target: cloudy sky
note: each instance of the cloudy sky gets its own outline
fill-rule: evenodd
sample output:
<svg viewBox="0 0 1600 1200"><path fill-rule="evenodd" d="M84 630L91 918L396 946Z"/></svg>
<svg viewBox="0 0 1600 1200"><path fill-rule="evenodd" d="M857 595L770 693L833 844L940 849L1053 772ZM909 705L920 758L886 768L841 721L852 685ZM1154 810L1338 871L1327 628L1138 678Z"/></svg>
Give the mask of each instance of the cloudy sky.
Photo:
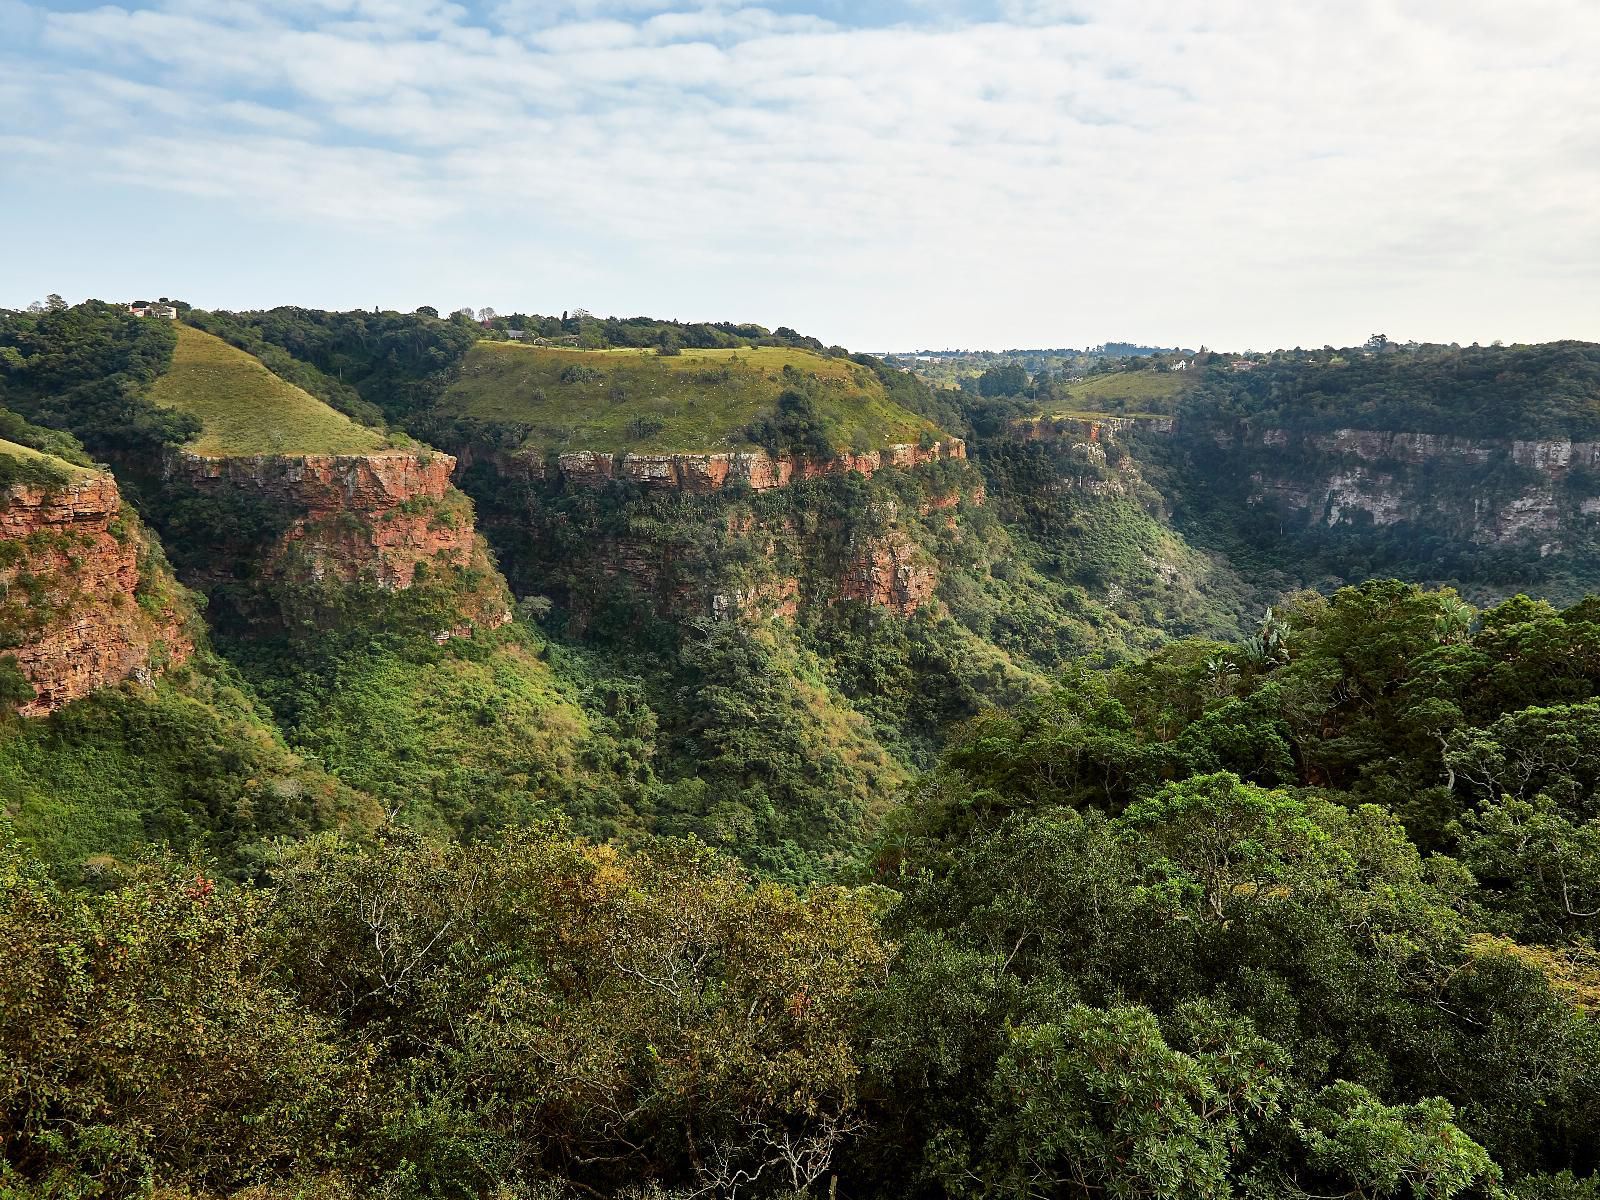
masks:
<svg viewBox="0 0 1600 1200"><path fill-rule="evenodd" d="M119 6L63 0L0 0L0 189L11 217L0 250L0 306L59 291L70 299L169 293L206 307L464 305L763 321L863 349L1084 345L1111 339L1239 348L1353 342L1373 332L1430 340L1600 338L1600 0L767 0L126 0Z"/></svg>

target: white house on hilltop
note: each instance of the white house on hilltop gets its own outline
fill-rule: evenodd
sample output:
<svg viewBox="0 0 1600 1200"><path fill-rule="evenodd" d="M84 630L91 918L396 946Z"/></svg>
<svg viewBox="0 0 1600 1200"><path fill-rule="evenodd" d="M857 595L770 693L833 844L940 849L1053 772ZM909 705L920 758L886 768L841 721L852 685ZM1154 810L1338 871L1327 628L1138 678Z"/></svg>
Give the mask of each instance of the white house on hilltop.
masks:
<svg viewBox="0 0 1600 1200"><path fill-rule="evenodd" d="M149 317L173 320L177 318L178 312L177 308L164 300L155 302L144 300L137 300L127 304L127 311L131 314L138 317Z"/></svg>

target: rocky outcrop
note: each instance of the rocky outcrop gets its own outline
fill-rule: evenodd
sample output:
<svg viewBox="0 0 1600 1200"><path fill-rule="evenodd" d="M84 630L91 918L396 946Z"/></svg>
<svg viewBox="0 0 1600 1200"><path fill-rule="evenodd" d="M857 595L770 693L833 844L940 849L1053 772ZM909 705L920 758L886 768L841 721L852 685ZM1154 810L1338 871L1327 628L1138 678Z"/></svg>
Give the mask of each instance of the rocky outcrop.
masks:
<svg viewBox="0 0 1600 1200"><path fill-rule="evenodd" d="M394 451L364 455L209 457L184 453L167 463L167 477L187 484L205 494L229 489L282 508L290 517L290 526L279 545L262 557L270 561L295 551L314 580L329 578L348 583L366 581L391 591L411 587L419 564L436 563L465 566L475 550L475 532L468 509L450 485L456 459L446 454Z"/></svg>
<svg viewBox="0 0 1600 1200"><path fill-rule="evenodd" d="M759 491L782 487L800 481L854 472L869 477L886 468L907 469L933 462L966 459L966 443L953 437L929 445L899 444L864 453L839 452L834 458L818 459L795 455L774 455L764 451L648 454L583 451L566 453L547 458L518 453L501 461L500 468L538 480L560 479L578 486L600 486L616 480L625 480L651 490L675 490L699 494L718 491L733 485Z"/></svg>
<svg viewBox="0 0 1600 1200"><path fill-rule="evenodd" d="M16 709L22 716L44 716L99 689L130 679L149 681L163 669L185 662L195 648L184 628L185 615L169 579L157 579L158 559L142 555L144 535L132 513L125 514L117 485L109 475L83 473L61 487L15 485L0 493L0 656L12 657L36 695Z"/></svg>
<svg viewBox="0 0 1600 1200"><path fill-rule="evenodd" d="M1009 427L1013 436L1022 440L1039 441L1097 443L1117 441L1134 434L1171 435L1177 430L1176 418L1170 417L1054 417L1042 416L1013 421Z"/></svg>
<svg viewBox="0 0 1600 1200"><path fill-rule="evenodd" d="M450 484L457 460L450 455L429 451L394 450L362 455L279 455L211 457L182 453L166 462L167 481L213 497L231 493L270 507L282 515L283 531L272 545L252 549L261 577L313 583L365 584L390 592L412 588L423 571L441 567L467 568L476 565L493 574L474 524L470 502ZM439 640L462 635L474 626L494 628L512 619L500 589L491 588L464 614L462 624L440 632Z"/></svg>
<svg viewBox="0 0 1600 1200"><path fill-rule="evenodd" d="M1270 503L1309 522L1330 527L1369 523L1378 529L1404 523L1424 525L1488 546L1531 542L1545 556L1562 549L1570 532L1600 514L1600 443L1568 440L1476 439L1429 433L1344 428L1327 431L1262 430L1253 432L1211 431L1212 440L1250 474L1253 503Z"/></svg>
<svg viewBox="0 0 1600 1200"><path fill-rule="evenodd" d="M1289 449L1332 457L1347 457L1370 463L1414 466L1436 461L1450 461L1481 466L1502 460L1561 479L1572 469L1600 469L1600 443L1559 439L1537 440L1479 439L1429 433L1345 428L1319 432L1268 429L1252 435L1215 433L1219 446L1252 445L1266 448Z"/></svg>
<svg viewBox="0 0 1600 1200"><path fill-rule="evenodd" d="M854 551L837 582L837 600L855 601L887 609L903 616L909 615L932 600L938 579L936 564L930 555L920 552L904 531L892 529L882 536L864 540Z"/></svg>
<svg viewBox="0 0 1600 1200"><path fill-rule="evenodd" d="M982 485L974 471L959 480L941 488L926 486L903 498L883 488L860 511L819 513L802 503L786 504L713 497L697 506L709 528L684 523L686 513L665 498L649 496L618 502L639 508L638 533L616 532L620 522L604 522L580 550L575 543L549 577L581 629L597 611L595 604L618 586L668 621L739 620L795 620L803 610L856 602L908 616L933 600L939 578L938 542L960 534L961 503L982 503Z"/></svg>
<svg viewBox="0 0 1600 1200"><path fill-rule="evenodd" d="M1050 494L1064 495L1070 493L1099 497L1137 498L1148 507L1161 509L1159 498L1145 485L1137 460L1128 447L1135 435L1171 436L1177 431L1175 419L1170 417L1040 417L1015 420L1006 427L1007 440L1043 447L1053 455L1055 474L1045 487Z"/></svg>

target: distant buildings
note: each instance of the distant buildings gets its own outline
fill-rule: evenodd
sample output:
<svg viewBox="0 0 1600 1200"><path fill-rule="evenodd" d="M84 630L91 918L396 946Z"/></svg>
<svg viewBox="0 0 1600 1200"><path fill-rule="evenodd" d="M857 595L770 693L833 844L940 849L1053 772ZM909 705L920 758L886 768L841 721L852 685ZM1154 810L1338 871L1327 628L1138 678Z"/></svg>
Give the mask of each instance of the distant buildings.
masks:
<svg viewBox="0 0 1600 1200"><path fill-rule="evenodd" d="M146 317L175 320L179 315L176 307L164 300L154 302L143 300L135 300L127 305L127 311L132 315L139 317Z"/></svg>

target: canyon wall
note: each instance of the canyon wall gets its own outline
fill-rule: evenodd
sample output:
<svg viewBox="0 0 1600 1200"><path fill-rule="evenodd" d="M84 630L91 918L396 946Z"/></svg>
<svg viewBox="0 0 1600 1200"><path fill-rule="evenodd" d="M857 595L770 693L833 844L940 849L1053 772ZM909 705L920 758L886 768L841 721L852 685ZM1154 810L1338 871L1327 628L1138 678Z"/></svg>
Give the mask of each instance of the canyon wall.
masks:
<svg viewBox="0 0 1600 1200"><path fill-rule="evenodd" d="M624 582L647 600L658 615L671 619L795 619L804 605L859 602L907 617L932 600L939 577L938 558L920 544L917 521L903 519L894 500L873 503L867 523L847 530L834 521L822 526L789 515L759 516L741 508L716 515L716 550L710 554L692 537L605 536L589 544L581 561L572 563L576 575ZM955 528L957 495L917 508L918 517L937 510L947 528ZM569 599L581 610L599 587L586 587Z"/></svg>
<svg viewBox="0 0 1600 1200"><path fill-rule="evenodd" d="M1544 556L1560 551L1600 513L1600 443L1561 439L1529 440L1463 438L1443 434L1347 429L1311 432L1272 429L1251 433L1212 431L1211 437L1227 461L1246 474L1251 484L1250 503L1271 505L1310 524L1330 527L1368 524L1379 529L1404 523L1436 528L1443 534L1494 547L1527 543Z"/></svg>
<svg viewBox="0 0 1600 1200"><path fill-rule="evenodd" d="M362 455L280 455L209 457L186 453L171 456L165 466L167 483L205 496L242 498L279 512L284 529L271 546L250 548L262 578L307 583L362 584L393 592L413 588L423 572L437 568L474 568L487 576L495 574L475 527L471 503L450 484L456 458L438 452L394 450ZM473 626L493 628L511 619L502 589L485 588L464 614L462 624L440 633L445 638L469 633Z"/></svg>
<svg viewBox="0 0 1600 1200"><path fill-rule="evenodd" d="M983 504L982 476L966 464L965 443L951 440L931 447L895 446L880 454L843 456L832 464L754 454L564 455L549 461L482 453L461 481L472 493L518 592L550 595L566 608L580 630L611 603L642 606L665 621L794 619L805 608L855 601L907 616L932 601L939 576L936 536L957 536L962 504ZM940 461L961 463L954 477L917 469ZM638 491L607 491L599 485L622 478L640 485ZM808 479L828 484L822 491L799 493L786 487ZM864 478L864 492L849 491L851 473Z"/></svg>
<svg viewBox="0 0 1600 1200"><path fill-rule="evenodd" d="M500 471L546 481L561 480L577 486L600 486L620 479L653 490L673 490L696 494L715 492L734 485L758 491L779 488L804 480L858 473L867 477L887 468L907 469L943 460L966 460L966 445L961 439L949 438L926 446L899 444L864 453L839 452L834 458L818 459L800 455L775 455L765 451L643 454L578 451L551 456L527 452L492 455ZM471 462L472 451L463 449L463 463Z"/></svg>
<svg viewBox="0 0 1600 1200"><path fill-rule="evenodd" d="M1058 445L1065 451L1056 487L1098 494L1130 494L1142 477L1135 456L1187 460L1189 491L1198 482L1247 506L1278 510L1285 520L1311 528L1389 527L1404 524L1467 543L1495 547L1526 545L1542 556L1559 552L1600 516L1600 442L1468 438L1443 434L1346 428L1320 431L1226 428L1169 418L1065 417L1014 421L1007 431L1012 440ZM1166 497L1181 505L1183 495Z"/></svg>
<svg viewBox="0 0 1600 1200"><path fill-rule="evenodd" d="M1024 440L1096 443L1124 440L1130 435L1140 433L1171 436L1177 429L1177 419L1173 417L1055 416L1019 419L1010 423L1009 430L1011 436Z"/></svg>
<svg viewBox="0 0 1600 1200"><path fill-rule="evenodd" d="M100 688L131 679L148 681L163 669L183 663L194 652L185 607L135 517L124 511L118 487L109 475L81 473L62 486L12 485L0 495L0 657L11 657L36 694L16 709L23 716L43 716Z"/></svg>

